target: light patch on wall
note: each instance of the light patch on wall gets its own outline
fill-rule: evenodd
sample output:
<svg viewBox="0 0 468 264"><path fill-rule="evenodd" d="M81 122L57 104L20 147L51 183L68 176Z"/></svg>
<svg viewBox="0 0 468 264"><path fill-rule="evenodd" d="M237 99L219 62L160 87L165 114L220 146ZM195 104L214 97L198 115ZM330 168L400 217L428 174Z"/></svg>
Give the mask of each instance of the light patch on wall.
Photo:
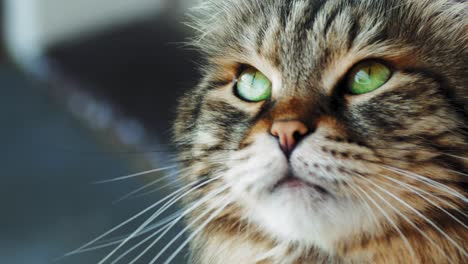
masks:
<svg viewBox="0 0 468 264"><path fill-rule="evenodd" d="M74 1L52 0L5 0L5 30L7 46L14 59L21 64L26 64L39 56L49 46L59 42L76 38L83 35L99 31L135 20L143 19L148 17L155 16L165 7L169 0L80 0Z"/></svg>

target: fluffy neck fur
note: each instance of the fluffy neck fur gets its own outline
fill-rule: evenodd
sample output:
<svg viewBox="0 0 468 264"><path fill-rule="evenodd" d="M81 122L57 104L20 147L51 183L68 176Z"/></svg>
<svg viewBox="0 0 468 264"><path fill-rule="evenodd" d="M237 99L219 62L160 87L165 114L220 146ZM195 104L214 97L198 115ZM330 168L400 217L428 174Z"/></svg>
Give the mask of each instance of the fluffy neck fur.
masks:
<svg viewBox="0 0 468 264"><path fill-rule="evenodd" d="M330 254L315 248L302 247L298 245L279 244L270 239L260 236L255 232L243 230L240 234L237 229L238 221L230 224L237 230L218 229L206 230L194 239L191 249L192 253L191 262L199 264L216 264L259 263L264 264L289 263L293 264L316 263L338 263L342 264L353 263L454 263L464 263L467 259L460 254L458 249L448 242L437 232L430 228L423 229L426 235L431 238L432 242L423 242L427 239L413 230L406 233L408 239L417 256L412 256L399 236L386 234L371 240L363 238L354 240L349 243L341 243L337 245L337 252ZM467 247L466 238L466 233L460 231L453 227L444 229L447 235L460 242L462 246ZM213 222L212 226L230 226L224 219L217 223ZM433 249L432 243L439 245L442 252Z"/></svg>

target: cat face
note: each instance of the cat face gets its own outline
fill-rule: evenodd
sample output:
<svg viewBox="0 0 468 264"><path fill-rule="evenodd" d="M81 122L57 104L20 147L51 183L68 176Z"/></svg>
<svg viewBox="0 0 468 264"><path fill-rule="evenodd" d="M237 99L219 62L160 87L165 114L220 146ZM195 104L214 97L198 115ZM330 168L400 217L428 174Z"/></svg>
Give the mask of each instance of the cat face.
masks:
<svg viewBox="0 0 468 264"><path fill-rule="evenodd" d="M204 229L236 232L247 226L251 232L279 243L293 243L320 248L325 252L337 252L341 245L367 240L397 237L403 239L428 228L427 234L443 236L437 229L466 223L466 212L467 138L467 37L466 2L401 0L387 1L233 1L209 2L198 25L201 35L195 41L206 57L203 82L181 99L175 131L181 162L188 172L182 177L189 181L206 181L187 202L200 201L215 190L222 190L206 202L205 210L215 210L219 201L228 201L226 206ZM448 244L458 244L461 254L467 254L454 237ZM220 223L231 223L220 228Z"/></svg>

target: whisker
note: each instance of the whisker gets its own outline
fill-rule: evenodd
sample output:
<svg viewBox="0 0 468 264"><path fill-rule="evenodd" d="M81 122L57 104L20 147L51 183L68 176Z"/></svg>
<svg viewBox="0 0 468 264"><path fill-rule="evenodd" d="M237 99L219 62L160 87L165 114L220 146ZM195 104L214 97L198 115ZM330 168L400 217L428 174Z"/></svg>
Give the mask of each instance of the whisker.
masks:
<svg viewBox="0 0 468 264"><path fill-rule="evenodd" d="M155 193L160 192L160 191L165 189L166 188L174 186L174 184L173 182L169 182L154 189L144 192L140 194L134 195L132 197L128 197L126 198L130 198L134 199L149 195L153 193ZM181 181L181 179L177 179L176 181ZM175 186L181 186L179 185L181 184L177 185ZM146 186L149 187L151 186Z"/></svg>
<svg viewBox="0 0 468 264"><path fill-rule="evenodd" d="M448 171L462 176L468 176L468 174L461 172L449 169L445 169Z"/></svg>
<svg viewBox="0 0 468 264"><path fill-rule="evenodd" d="M465 213L451 203L446 200L439 197L429 192L415 186L413 186L409 184L406 184L410 187L431 197L435 199L436 199L442 203L443 203L449 207L454 210L458 213L468 218L468 214Z"/></svg>
<svg viewBox="0 0 468 264"><path fill-rule="evenodd" d="M178 201L189 194L202 186L203 186L223 176L221 175L216 177L215 177L208 180L205 180L201 183L193 187L189 190L182 194L177 197L173 198L169 201L156 212L151 216L142 224L129 236L120 244L100 261L98 264L102 264L114 254L123 246L144 228L161 214Z"/></svg>
<svg viewBox="0 0 468 264"><path fill-rule="evenodd" d="M215 196L229 188L229 186L223 186L211 192L202 199L196 202L182 213L178 218L172 221L172 222L151 244L129 263L129 264L133 264L134 263L150 250L153 246L157 244L162 237L174 226L185 216L189 213L198 208L199 206L213 198ZM164 250L170 246L165 246ZM161 249L160 253L161 255L163 251Z"/></svg>
<svg viewBox="0 0 468 264"><path fill-rule="evenodd" d="M461 194L455 190L445 185L433 180L421 175L415 173L391 166L387 165L380 165L380 166L398 174L414 179L445 192L454 196L460 199L464 202L467 203L468 199L466 198Z"/></svg>
<svg viewBox="0 0 468 264"><path fill-rule="evenodd" d="M402 239L409 252L413 258L418 263L418 259L411 244L409 242L407 238L398 226L394 221L382 207L368 194L361 187L357 185L353 185L357 188L363 193L374 206L380 211L387 221L397 232Z"/></svg>
<svg viewBox="0 0 468 264"><path fill-rule="evenodd" d="M94 184L101 184L113 182L120 181L132 178L149 174L161 171L163 171L168 170L179 167L176 165L171 165L173 166L168 166L166 167L149 170L141 172L128 175L115 178L111 179L103 180L94 182Z"/></svg>
<svg viewBox="0 0 468 264"><path fill-rule="evenodd" d="M233 161L242 160L242 158L234 158L230 157L224 158L206 158L202 159L198 157L190 157L186 158L176 157L173 160L173 162L179 162L190 161L203 160L209 162L220 162ZM223 155L226 155L226 153L223 153Z"/></svg>
<svg viewBox="0 0 468 264"><path fill-rule="evenodd" d="M448 215L454 220L464 227L464 228L468 229L468 225L467 227L463 222L446 210L437 204L420 193L417 189L422 190L420 189L412 186L392 178L385 175L380 175L391 181L396 183L402 186L406 189L411 191L434 206L443 212ZM381 181L380 182L389 186L394 186L388 183Z"/></svg>
<svg viewBox="0 0 468 264"><path fill-rule="evenodd" d="M112 264L116 264L117 263L126 256L145 243L165 230L171 223L171 222L167 223L163 226L163 227L156 231L152 234L141 241L120 255L114 260L110 263Z"/></svg>
<svg viewBox="0 0 468 264"><path fill-rule="evenodd" d="M140 193L142 194L135 195L132 197L130 198L137 198L149 195L153 193L159 192L164 189L168 187L178 187L182 184L181 183L177 183L178 182L182 181L182 179L176 179L175 181L176 183L175 183L171 182L167 183L152 190L150 190L146 192Z"/></svg>
<svg viewBox="0 0 468 264"><path fill-rule="evenodd" d="M468 157L464 157L452 154L446 153L441 153L447 156L449 156L455 158L461 159L467 161L468 161Z"/></svg>
<svg viewBox="0 0 468 264"><path fill-rule="evenodd" d="M382 198L381 194L374 190L370 188L371 191L382 201L388 206L401 217L414 228L426 239L443 255L449 260L453 263L453 262L446 254L439 245L435 242L423 231L410 220L407 216L402 213L383 197Z"/></svg>
<svg viewBox="0 0 468 264"><path fill-rule="evenodd" d="M354 194L356 194L359 198L360 201L363 202L366 207L366 209L372 217L373 218L375 223L379 223L379 222L376 215L372 209L369 203L368 202L354 186L354 185L351 181L347 181L348 186L350 187Z"/></svg>
<svg viewBox="0 0 468 264"><path fill-rule="evenodd" d="M214 205L207 209L201 214L194 219L191 223L185 226L185 228L180 231L164 248L153 258L152 262L155 262L171 245L178 239L188 230L196 223L206 215L216 208L216 205ZM222 206L223 208L226 206ZM227 200L227 197L226 199L223 200ZM230 202L231 201L227 202L230 203Z"/></svg>
<svg viewBox="0 0 468 264"><path fill-rule="evenodd" d="M213 213L212 214L209 218L205 220L205 222L196 229L173 253L164 263L165 264L169 264L180 252L194 237L200 233L203 228L204 228L228 206L232 201L228 200L226 203ZM157 259L156 256L150 263L150 264L154 264Z"/></svg>
<svg viewBox="0 0 468 264"><path fill-rule="evenodd" d="M113 202L116 203L117 203L127 199L137 193L148 188L161 182L165 180L167 180L167 178L177 175L189 170L191 168L185 168L183 169L178 171L164 176L138 188L125 195Z"/></svg>
<svg viewBox="0 0 468 264"><path fill-rule="evenodd" d="M76 254L75 252L78 252L92 245L103 238L112 233L131 222L154 208L160 204L181 192L185 189L186 189L198 183L198 181L197 181L181 188L168 195L154 204L146 208L134 216L125 221L113 228L104 233L96 238L75 250L64 255L68 256Z"/></svg>
<svg viewBox="0 0 468 264"><path fill-rule="evenodd" d="M424 215L421 213L416 209L403 200L392 193L386 190L377 184L376 184L372 181L362 176L363 175L355 174L357 175L362 179L370 183L390 196L400 203L402 204L413 212L426 222L429 224L441 234L460 251L463 255L468 256L465 250L455 241L449 236L438 226ZM371 191L373 191L372 188Z"/></svg>
<svg viewBox="0 0 468 264"><path fill-rule="evenodd" d="M75 252L75 254L80 254L112 246L121 243L129 234L127 235L118 237L113 239L107 240L109 242L103 242L103 243L93 247L86 248L78 252ZM166 226L167 225L179 215L181 213L175 213L170 216L162 220L157 223L152 225L148 228L137 235L135 237L141 236L154 230L162 226Z"/></svg>

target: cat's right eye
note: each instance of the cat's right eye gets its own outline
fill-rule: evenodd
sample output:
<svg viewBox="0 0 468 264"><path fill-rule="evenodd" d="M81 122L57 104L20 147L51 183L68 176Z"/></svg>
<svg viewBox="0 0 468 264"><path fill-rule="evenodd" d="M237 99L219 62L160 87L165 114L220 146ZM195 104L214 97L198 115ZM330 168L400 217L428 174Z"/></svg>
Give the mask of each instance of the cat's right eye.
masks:
<svg viewBox="0 0 468 264"><path fill-rule="evenodd" d="M271 81L261 72L253 68L248 68L241 73L236 84L235 91L237 96L243 100L250 102L258 102L263 101L269 99L271 95L272 85Z"/></svg>

